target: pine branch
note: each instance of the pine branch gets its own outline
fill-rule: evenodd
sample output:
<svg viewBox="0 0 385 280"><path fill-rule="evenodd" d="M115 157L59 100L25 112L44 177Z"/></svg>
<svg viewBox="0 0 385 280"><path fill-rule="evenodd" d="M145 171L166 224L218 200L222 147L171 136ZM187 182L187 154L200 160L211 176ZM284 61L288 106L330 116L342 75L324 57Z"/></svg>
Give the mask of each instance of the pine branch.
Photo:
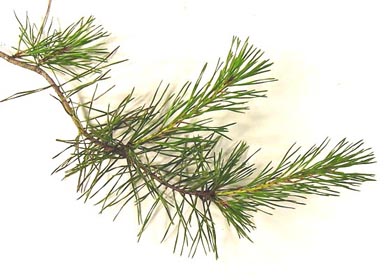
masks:
<svg viewBox="0 0 385 280"><path fill-rule="evenodd" d="M159 85L150 101L138 106L135 102L135 93L132 89L116 107L100 108L96 106L97 101L109 93L110 89L100 93L98 85L109 78L110 66L123 62L111 60L117 48L109 51L105 42L109 35L92 17L80 19L63 30L56 29L48 18L50 0L47 13L39 29L27 17L23 23L18 17L20 33L18 46L14 48L15 54L0 53L1 58L13 64L36 73L46 80L48 86L11 95L0 102L4 102L51 88L78 130L78 135L72 140L57 140L66 145L65 149L55 157L67 157L53 172L65 172L65 177L78 176L77 190L84 201L93 200L101 207L101 212L111 208L117 212L116 217L131 203L136 209L140 227L138 238L147 230L156 212L163 210L168 220L162 242L174 237L174 250L194 256L198 249L218 255L215 213L219 211L240 237L250 238L249 233L254 228L253 215L259 211L266 212L277 207L289 207L294 204L301 204L306 195L334 196L339 194L339 189L358 189L362 183L374 180L374 175L369 173L351 172L351 168L374 163L374 156L371 150L363 147L363 141L351 143L344 139L328 152L329 139L301 154L299 148L292 146L274 169L270 163L262 170L257 170L251 162L254 155L247 157L248 145L241 141L229 152L219 148L219 141L230 140L227 129L235 123L213 126L211 117L213 112L243 113L248 109L247 104L252 99L264 97L266 90L258 88L262 85L277 80L266 77L272 63L263 57L262 51L245 41L233 37L226 59L219 59L214 71L210 75L205 64L195 82L186 82L179 90L171 91L169 85ZM80 93L92 90L93 94L89 100L77 100Z"/></svg>
<svg viewBox="0 0 385 280"><path fill-rule="evenodd" d="M259 211L266 212L266 209L273 209L277 207L291 208L290 204L303 204L304 195L312 194L324 196L335 196L339 194L338 188L357 190L361 183L374 180L374 175L372 174L345 171L345 169L374 163L374 154L368 149L362 148L363 142L350 143L345 139L339 142L330 152L322 157L322 153L326 150L329 140L327 139L318 146L314 146L302 155L299 148L291 147L275 169L269 164L251 181L245 185L232 187L222 186L216 193L216 204L230 224L234 226L242 237L247 237L250 230L254 228L251 213ZM249 171L250 167L244 162L242 172Z"/></svg>

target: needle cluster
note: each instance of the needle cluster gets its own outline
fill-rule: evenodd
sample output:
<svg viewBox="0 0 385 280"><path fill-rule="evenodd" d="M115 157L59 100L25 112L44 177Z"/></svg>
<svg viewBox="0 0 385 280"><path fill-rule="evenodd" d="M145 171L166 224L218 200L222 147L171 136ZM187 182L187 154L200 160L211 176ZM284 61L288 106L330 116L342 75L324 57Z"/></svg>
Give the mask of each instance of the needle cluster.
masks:
<svg viewBox="0 0 385 280"><path fill-rule="evenodd" d="M373 174L354 172L348 168L374 163L374 156L371 150L363 147L362 141L352 143L344 139L329 149L329 139L305 151L293 145L274 168L272 162L262 169L256 169L248 152L248 145L244 142L235 143L230 151L220 149L219 141L232 141L227 134L232 123L214 125L212 118L216 112L242 113L246 111L250 100L265 97L265 90L259 87L276 79L265 77L273 63L263 57L263 52L245 40L233 37L226 59L219 59L214 70L210 72L206 63L195 80L187 82L178 90L171 90L169 85L160 84L149 101L140 105L136 103L134 90L130 91L117 106L96 106L98 100L110 92L99 92L98 84L108 78L109 67L117 62L110 61L116 49L109 51L106 41L109 35L102 26L96 25L93 17L83 18L62 30L56 29L46 16L39 28L27 18L23 21L17 18L20 31L19 42L12 55L0 52L0 57L11 63L37 73L47 81L47 87L17 93L1 101L9 100L51 88L78 130L78 134L72 140L61 140L67 147L56 156L67 157L53 172L64 172L65 177L78 176L77 190L85 201L92 200L100 206L101 212L112 208L118 215L128 204L135 206L140 227L138 237L140 238L157 212L164 212L167 222L162 240L174 238L174 251L185 252L192 256L200 249L218 255L216 222L220 213L241 237L250 238L249 233L254 227L253 215L258 212L268 212L277 207L290 207L295 204L302 204L304 196L311 194L327 196L337 196L340 189L358 189L362 183L374 180ZM77 96L84 91L92 92L91 99L84 101Z"/></svg>

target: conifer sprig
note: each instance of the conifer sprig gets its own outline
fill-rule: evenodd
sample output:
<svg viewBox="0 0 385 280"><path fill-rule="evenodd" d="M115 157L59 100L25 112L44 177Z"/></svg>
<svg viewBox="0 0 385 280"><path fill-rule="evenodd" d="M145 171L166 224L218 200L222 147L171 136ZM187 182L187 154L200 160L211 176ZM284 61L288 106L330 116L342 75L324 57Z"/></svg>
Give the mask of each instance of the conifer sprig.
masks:
<svg viewBox="0 0 385 280"><path fill-rule="evenodd" d="M44 27L39 29L36 25L31 23L27 15L24 24L17 18L20 32L18 48L14 48L16 52L13 57L23 61L29 62L41 67L74 77L79 76L79 70L98 70L98 68L93 68L95 64L105 61L106 57L109 53L105 46L103 39L107 38L109 34L103 30L102 26L96 25L94 17L83 18L72 24L62 31L54 30L52 21L45 29ZM41 34L45 31L44 38Z"/></svg>
<svg viewBox="0 0 385 280"><path fill-rule="evenodd" d="M231 141L227 131L234 123L213 125L212 118L214 112L244 113L248 108L247 103L252 99L265 97L265 90L258 87L276 80L265 76L273 63L263 57L262 51L250 44L248 40L243 41L233 37L226 59L218 61L213 73L208 73L208 64L204 65L195 82L187 82L178 90L172 91L170 86L160 84L150 101L137 106L134 90L128 92L121 102L115 107L108 105L102 109L96 105L98 99L108 94L109 90L99 93L98 84L109 78L109 68L116 63L110 59L117 49L109 51L105 40L110 36L92 17L80 19L63 30L56 29L46 15L39 28L26 17L25 21L18 20L20 32L18 46L14 48L15 54L0 53L0 57L11 63L39 74L47 81L48 86L15 94L1 101L7 101L51 88L79 131L73 140L58 140L67 146L57 157L67 157L53 172L65 171L65 177L78 176L77 190L84 201L92 200L100 206L101 212L111 208L119 215L127 205L134 205L140 226L138 237L142 236L156 214L162 210L168 222L162 240L174 239L174 250L192 256L200 249L218 255L216 224L220 213L241 237L251 239L249 233L254 227L253 215L259 211L266 212L278 207L290 207L294 204L302 204L306 195L338 195L340 189L358 189L362 183L374 180L373 174L348 170L375 162L372 150L363 147L363 141L351 143L344 139L327 152L329 139L301 154L300 148L292 146L277 166L270 164L260 171L252 163L255 154L248 156L248 145L244 142L236 143L230 152L220 148L220 141ZM76 97L86 90L93 93L90 99L85 101Z"/></svg>

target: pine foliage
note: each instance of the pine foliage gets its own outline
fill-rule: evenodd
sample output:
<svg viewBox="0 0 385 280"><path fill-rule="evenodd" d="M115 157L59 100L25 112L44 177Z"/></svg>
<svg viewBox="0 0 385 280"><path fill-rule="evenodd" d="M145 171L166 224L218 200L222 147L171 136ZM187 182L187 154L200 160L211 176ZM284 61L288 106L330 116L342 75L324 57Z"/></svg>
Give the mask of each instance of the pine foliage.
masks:
<svg viewBox="0 0 385 280"><path fill-rule="evenodd" d="M272 64L263 53L246 39L233 38L227 56L219 60L213 71L205 64L195 81L186 82L179 90L171 90L170 85L160 84L149 101L140 105L136 102L134 90L129 91L118 105L101 108L95 104L99 99L109 94L109 90L100 93L97 85L109 78L110 66L124 61L111 61L117 49L109 50L106 39L110 36L92 17L82 18L60 31L46 17L39 28L27 17L23 20L17 18L20 32L19 41L12 54L0 53L0 57L11 63L40 74L48 83L47 87L18 93L1 100L7 101L44 90L51 89L78 129L78 135L69 140L59 140L67 147L56 156L64 160L53 172L64 172L64 177L77 176L77 190L84 201L91 200L99 206L102 212L108 209L116 210L116 217L128 205L135 206L140 227L138 237L140 238L151 222L156 213L163 212L168 220L162 240L174 238L174 251L192 256L200 249L218 255L216 222L220 213L241 237L250 238L249 234L255 228L253 215L259 211L268 213L276 207L290 207L296 204L302 204L305 196L310 194L326 196L338 195L340 189L358 189L363 182L375 180L373 174L356 172L354 167L374 163L374 156L371 150L363 147L363 141L351 142L345 139L330 148L329 138L305 151L293 144L277 165L269 164L264 169L258 169L253 165L255 153L249 157L248 145L244 142L235 143L230 151L221 149L220 141L232 141L228 136L229 129L234 123L214 125L212 118L214 112L245 113L249 100L265 97L265 91L261 86L276 80L266 77ZM85 91L93 93L89 100L80 102L77 95Z"/></svg>

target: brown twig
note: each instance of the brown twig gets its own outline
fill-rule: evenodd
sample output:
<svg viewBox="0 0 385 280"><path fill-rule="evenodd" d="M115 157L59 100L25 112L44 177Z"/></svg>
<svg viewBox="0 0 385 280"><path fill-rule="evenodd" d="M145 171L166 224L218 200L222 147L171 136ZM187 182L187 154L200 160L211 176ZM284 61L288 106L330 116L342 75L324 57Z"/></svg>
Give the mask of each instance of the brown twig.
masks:
<svg viewBox="0 0 385 280"><path fill-rule="evenodd" d="M52 78L48 73L38 66L32 65L26 62L20 60L13 56L8 55L0 51L0 57L13 64L36 73L43 77L53 89L58 97L65 111L71 118L78 130L79 134L83 135L87 139L94 144L101 147L106 152L115 154L122 158L127 158L128 154L127 152L131 147L128 145L121 144L113 145L100 140L94 137L84 128L71 105L70 99L68 99L62 91L60 87ZM212 191L192 191L174 185L166 181L156 174L143 164L136 165L149 176L170 190L178 192L183 195L191 195L200 197L204 201L211 200L215 197L215 193Z"/></svg>

